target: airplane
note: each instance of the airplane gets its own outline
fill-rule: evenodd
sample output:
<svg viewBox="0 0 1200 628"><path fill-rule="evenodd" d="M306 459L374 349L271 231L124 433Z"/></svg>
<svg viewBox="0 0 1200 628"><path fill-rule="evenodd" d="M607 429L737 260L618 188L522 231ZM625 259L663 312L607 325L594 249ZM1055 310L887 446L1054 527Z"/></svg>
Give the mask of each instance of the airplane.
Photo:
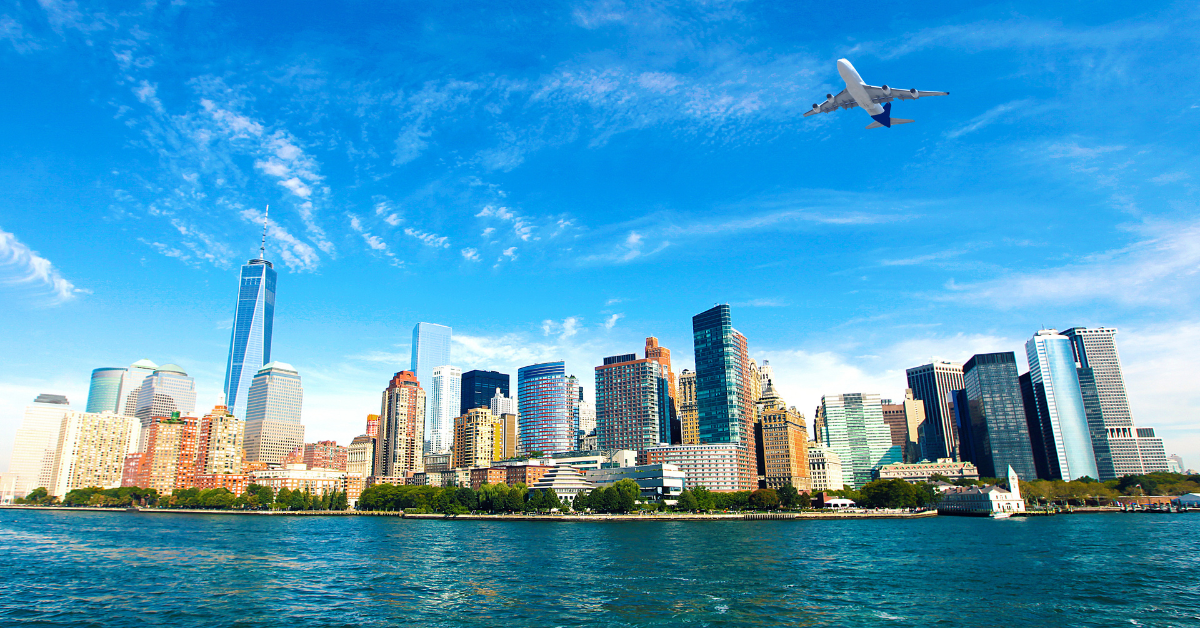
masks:
<svg viewBox="0 0 1200 628"><path fill-rule="evenodd" d="M898 99L904 100L924 97L949 95L949 92L894 89L886 85L879 87L865 84L857 71L847 59L837 60L838 72L848 86L835 96L829 93L825 102L813 105L812 109L804 114L805 117L820 113L832 112L839 108L846 109L862 106L874 121L865 129L871 129L909 123L915 120L908 119L891 118L891 100Z"/></svg>

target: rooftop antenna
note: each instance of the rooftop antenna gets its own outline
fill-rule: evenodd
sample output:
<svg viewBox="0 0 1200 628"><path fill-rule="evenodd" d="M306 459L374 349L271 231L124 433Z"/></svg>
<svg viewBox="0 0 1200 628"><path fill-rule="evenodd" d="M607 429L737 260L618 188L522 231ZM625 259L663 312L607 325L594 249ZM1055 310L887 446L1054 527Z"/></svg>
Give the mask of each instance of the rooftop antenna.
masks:
<svg viewBox="0 0 1200 628"><path fill-rule="evenodd" d="M260 247L260 255L259 259L265 260L265 241L267 233L267 220L269 213L269 205L267 205L264 214L263 232L262 239Z"/></svg>

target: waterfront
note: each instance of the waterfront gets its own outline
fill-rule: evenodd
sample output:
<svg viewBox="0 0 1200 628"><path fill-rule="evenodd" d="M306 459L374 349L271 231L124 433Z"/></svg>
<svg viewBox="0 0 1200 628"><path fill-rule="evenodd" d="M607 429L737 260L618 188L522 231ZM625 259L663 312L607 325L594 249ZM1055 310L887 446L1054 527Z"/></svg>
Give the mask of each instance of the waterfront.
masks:
<svg viewBox="0 0 1200 628"><path fill-rule="evenodd" d="M0 515L0 569L5 575L0 623L7 625L204 625L383 626L392 625L473 626L864 625L877 626L1113 625L1180 626L1200 624L1200 570L1190 540L1200 529L1200 515L1080 515L1002 520L942 517L914 520L646 522L570 524L417 521L386 517L233 517L208 515L150 516L121 513L2 511Z"/></svg>

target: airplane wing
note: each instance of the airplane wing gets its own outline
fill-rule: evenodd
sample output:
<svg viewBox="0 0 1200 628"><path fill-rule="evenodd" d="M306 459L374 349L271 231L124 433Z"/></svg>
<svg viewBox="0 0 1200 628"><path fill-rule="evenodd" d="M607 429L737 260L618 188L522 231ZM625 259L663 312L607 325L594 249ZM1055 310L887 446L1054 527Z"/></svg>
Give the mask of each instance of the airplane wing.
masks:
<svg viewBox="0 0 1200 628"><path fill-rule="evenodd" d="M949 92L933 91L922 91L914 89L904 90L906 89L890 88L887 86L878 87L876 86L864 85L865 90L875 103L891 102L894 99L906 100L924 97L949 95Z"/></svg>
<svg viewBox="0 0 1200 628"><path fill-rule="evenodd" d="M823 102L824 103L814 104L813 108L804 114L805 117L819 113L825 113L834 111L840 108L846 109L858 106L858 104L845 88L842 91Z"/></svg>

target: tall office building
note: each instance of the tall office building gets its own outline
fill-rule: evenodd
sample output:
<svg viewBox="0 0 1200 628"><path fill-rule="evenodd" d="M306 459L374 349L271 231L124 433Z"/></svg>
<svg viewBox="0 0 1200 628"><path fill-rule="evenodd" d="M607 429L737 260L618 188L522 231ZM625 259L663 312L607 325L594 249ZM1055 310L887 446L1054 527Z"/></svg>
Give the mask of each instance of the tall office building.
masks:
<svg viewBox="0 0 1200 628"><path fill-rule="evenodd" d="M941 458L960 459L954 414L952 408L954 391L964 389L962 364L936 360L929 364L907 369L906 374L909 387L913 392L914 398L923 402L926 417L923 432L919 437L923 458L930 460Z"/></svg>
<svg viewBox="0 0 1200 628"><path fill-rule="evenodd" d="M1105 327L1095 328L1074 327L1061 333L1070 339L1076 363L1082 369L1090 369L1090 373L1080 373L1090 389L1094 384L1095 398L1085 399L1098 405L1092 412L1093 422L1097 417L1101 422L1097 429L1093 429L1092 440L1100 481L1143 473L1143 467L1134 424L1131 414L1115 339L1118 329Z"/></svg>
<svg viewBox="0 0 1200 628"><path fill-rule="evenodd" d="M622 449L642 451L658 445L671 443L670 400L667 373L664 366L656 359L638 359L635 353L603 358L603 365L595 367L596 395L596 423L597 445L599 449Z"/></svg>
<svg viewBox="0 0 1200 628"><path fill-rule="evenodd" d="M1139 450L1145 473L1167 472L1171 469L1170 461L1165 454L1165 450L1161 438L1155 436L1154 428L1136 428Z"/></svg>
<svg viewBox="0 0 1200 628"><path fill-rule="evenodd" d="M773 385L775 378L773 373L773 369L770 365L768 360L763 360L763 364L758 367L759 373L760 389L764 391L769 383Z"/></svg>
<svg viewBox="0 0 1200 628"><path fill-rule="evenodd" d="M821 413L823 417L824 444L837 454L841 462L845 482L853 488L858 489L872 480L872 470L886 464L901 462L902 456L900 448L892 445L890 431L883 419L880 399L877 394L852 393L837 395L826 395L822 397Z"/></svg>
<svg viewBox="0 0 1200 628"><path fill-rule="evenodd" d="M1099 475L1096 463L1071 340L1052 329L1040 331L1026 343L1030 379L1043 451L1033 451L1035 458L1042 457L1049 479L1074 480L1085 476L1095 478Z"/></svg>
<svg viewBox="0 0 1200 628"><path fill-rule="evenodd" d="M347 465L346 469L348 474L356 474L364 479L374 475L375 453L376 439L365 434L354 437L347 449Z"/></svg>
<svg viewBox="0 0 1200 628"><path fill-rule="evenodd" d="M498 388L507 397L510 393L510 375L496 371L472 370L461 374L461 391L460 410L462 414L473 408L488 408L492 397Z"/></svg>
<svg viewBox="0 0 1200 628"><path fill-rule="evenodd" d="M40 394L24 411L21 424L15 434L8 470L16 476L12 493L23 498L34 489L40 487L49 488L58 441L59 432L63 418L70 409L68 400L64 395L50 394Z"/></svg>
<svg viewBox="0 0 1200 628"><path fill-rule="evenodd" d="M747 364L745 337L733 329L729 305L719 305L693 317L693 331L696 367L696 391L698 438L701 443L737 443L747 446L750 452L754 452L753 433L753 400L749 400L744 381Z"/></svg>
<svg viewBox="0 0 1200 628"><path fill-rule="evenodd" d="M441 453L449 451L453 443L453 423L455 418L461 414L460 407L462 397L461 392L461 368L447 365L433 367L428 394L426 417L425 453Z"/></svg>
<svg viewBox="0 0 1200 628"><path fill-rule="evenodd" d="M501 389L497 388L494 395L491 399L489 404L489 408L493 415L511 414L515 415L519 413L519 408L518 399L514 396L506 396Z"/></svg>
<svg viewBox="0 0 1200 628"><path fill-rule="evenodd" d="M126 374L126 368L105 367L93 370L90 382L86 412L96 413L105 412L117 413L121 399L121 384Z"/></svg>
<svg viewBox="0 0 1200 628"><path fill-rule="evenodd" d="M245 418L248 400L247 395L254 378L263 365L271 362L271 353L277 274L271 262L265 259L266 220L264 215L264 231L259 257L250 260L241 267L238 296L235 308L224 386L225 403L237 417Z"/></svg>
<svg viewBox="0 0 1200 628"><path fill-rule="evenodd" d="M760 447L760 468L766 488L779 489L788 484L802 492L809 491L811 487L808 453L807 424L804 416L793 408L787 408L782 398L776 394L772 381L768 379L758 407L759 425L761 430Z"/></svg>
<svg viewBox="0 0 1200 628"><path fill-rule="evenodd" d="M380 417L380 435L376 442L375 452L376 460L374 467L377 476L390 477L404 476L406 472L418 472L423 470L423 441L425 418L425 394L415 374L410 371L401 371L394 376L383 393Z"/></svg>
<svg viewBox="0 0 1200 628"><path fill-rule="evenodd" d="M300 374L289 364L276 361L262 366L255 375L247 394L245 434L246 461L279 464L288 453L304 443L304 427L301 422L303 395L303 389Z"/></svg>
<svg viewBox="0 0 1200 628"><path fill-rule="evenodd" d="M974 463L983 477L998 477L1010 467L1021 477L1036 478L1036 471L1014 352L975 354L964 366L965 401L964 415L970 426L971 441L969 445L972 453L970 461Z"/></svg>
<svg viewBox="0 0 1200 628"><path fill-rule="evenodd" d="M699 444L698 414L697 412L695 372L685 368L679 376L677 391L677 409L681 426L681 444Z"/></svg>
<svg viewBox="0 0 1200 628"><path fill-rule="evenodd" d="M143 431L139 441L139 450L144 449L146 435L145 430L151 424L153 417L169 417L173 412L178 412L183 416L190 416L195 412L196 394L195 382L182 368L174 364L166 364L158 368L149 376L144 379L139 387L135 410L133 414L138 420Z"/></svg>
<svg viewBox="0 0 1200 628"><path fill-rule="evenodd" d="M881 405L884 422L888 426L892 444L900 448L902 453L906 452L909 438L907 418L905 414L905 407L903 403L896 404L890 399L881 399Z"/></svg>
<svg viewBox="0 0 1200 628"><path fill-rule="evenodd" d="M125 458L134 449L139 429L137 419L110 413L90 413L69 411L62 416L50 479L47 487L50 494L61 498L74 489L87 487L120 488Z"/></svg>
<svg viewBox="0 0 1200 628"><path fill-rule="evenodd" d="M571 405L574 399L565 371L565 362L559 361L536 364L520 368L517 376L520 425L519 445L523 453L538 451L548 454L573 451L576 440L576 429L571 411Z"/></svg>
<svg viewBox="0 0 1200 628"><path fill-rule="evenodd" d="M125 416L136 416L137 404L143 382L159 368L157 364L147 359L143 359L134 363L127 368L122 378L116 413Z"/></svg>
<svg viewBox="0 0 1200 628"><path fill-rule="evenodd" d="M427 403L432 387L433 368L440 366L451 364L451 349L452 329L447 326L424 322L419 322L414 326L412 336L410 370L416 377L427 397Z"/></svg>

